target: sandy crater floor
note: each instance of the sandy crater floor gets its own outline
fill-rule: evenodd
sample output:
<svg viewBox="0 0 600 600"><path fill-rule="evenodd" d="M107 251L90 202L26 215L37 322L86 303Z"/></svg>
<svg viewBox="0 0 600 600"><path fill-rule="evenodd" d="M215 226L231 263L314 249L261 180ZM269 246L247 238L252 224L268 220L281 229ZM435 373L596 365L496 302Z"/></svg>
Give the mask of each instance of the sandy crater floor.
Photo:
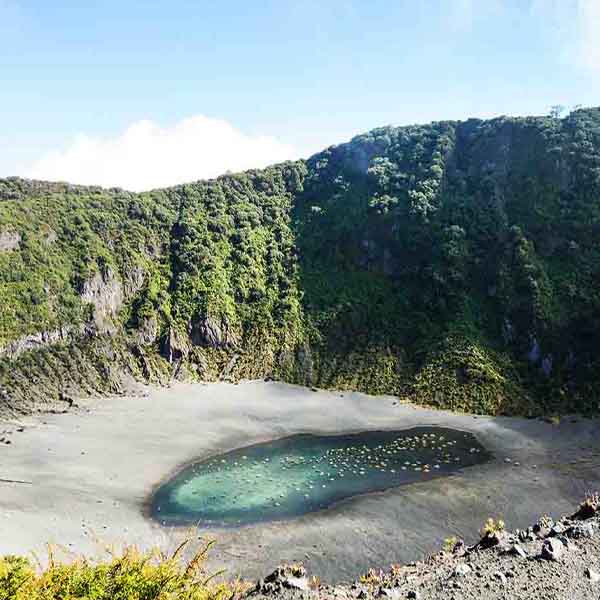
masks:
<svg viewBox="0 0 600 600"><path fill-rule="evenodd" d="M397 404L393 397L371 397L356 393L317 392L285 384L258 381L239 384L178 384L168 389L145 389L146 395L87 402L87 409L64 415L46 415L15 423L0 422L0 431L9 431L10 445L0 445L0 478L31 483L0 483L0 554L34 552L43 556L45 542L55 542L76 553L97 554L106 544L119 546L125 541L144 547L157 545L167 550L175 547L187 531L163 527L148 518L145 505L153 489L180 467L194 460L257 442L302 432L329 433L375 429L400 429L423 425L438 425L470 431L496 456L492 463L467 469L456 475L351 499L329 509L290 520L205 532L219 541L210 558L213 566L226 566L229 573L258 578L283 561L302 561L325 581L349 580L370 567L385 567L392 563L411 561L439 548L444 538L455 535L472 539L487 516L503 517L510 528L529 525L543 510L555 517L570 511L586 491L600 489L600 420L563 419L560 425L525 419L476 417Z"/></svg>

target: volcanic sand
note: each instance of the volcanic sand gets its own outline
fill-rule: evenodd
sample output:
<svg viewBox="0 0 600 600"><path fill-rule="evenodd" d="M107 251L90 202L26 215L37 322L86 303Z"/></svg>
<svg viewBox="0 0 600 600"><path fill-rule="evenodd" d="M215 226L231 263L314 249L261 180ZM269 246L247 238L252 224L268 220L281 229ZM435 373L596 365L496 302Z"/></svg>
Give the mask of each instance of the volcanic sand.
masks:
<svg viewBox="0 0 600 600"><path fill-rule="evenodd" d="M15 423L0 422L0 431L10 431L10 445L0 445L0 479L19 483L0 481L0 554L36 552L43 560L46 542L59 544L70 552L96 555L106 546L120 547L124 543L173 550L190 529L164 527L149 517L148 500L158 485L187 463L239 447L302 432L331 433L408 428L425 424L471 431L494 456L492 461L449 476L349 499L327 509L285 521L194 532L218 541L210 556L209 568L226 568L229 575L260 577L282 562L300 561L326 581L348 580L371 568L414 560L439 549L444 539L453 535L475 541L479 527L490 516L503 518L510 528L529 525L542 511L556 517L569 512L585 493L600 488L600 421L580 418L563 418L558 425L539 420L499 417L478 417L417 407L388 396L374 397L358 393L319 391L273 382L254 381L238 384L176 384L169 388L147 388L135 395L82 402L82 407L67 414L40 415Z"/></svg>

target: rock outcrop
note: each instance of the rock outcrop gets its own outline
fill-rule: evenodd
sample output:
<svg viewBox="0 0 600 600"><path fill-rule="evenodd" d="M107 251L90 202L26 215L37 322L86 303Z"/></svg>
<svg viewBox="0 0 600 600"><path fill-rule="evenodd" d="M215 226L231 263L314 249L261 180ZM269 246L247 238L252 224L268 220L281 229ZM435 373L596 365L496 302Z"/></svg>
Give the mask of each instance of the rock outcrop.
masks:
<svg viewBox="0 0 600 600"><path fill-rule="evenodd" d="M11 230L0 231L0 252L8 252L14 250L18 248L21 241L21 236L18 232Z"/></svg>
<svg viewBox="0 0 600 600"><path fill-rule="evenodd" d="M107 333L114 329L112 318L117 314L123 303L124 296L122 283L116 275L111 269L107 269L104 273L97 272L90 278L83 283L81 294L81 298L83 302L92 305L93 309L93 322L98 333Z"/></svg>

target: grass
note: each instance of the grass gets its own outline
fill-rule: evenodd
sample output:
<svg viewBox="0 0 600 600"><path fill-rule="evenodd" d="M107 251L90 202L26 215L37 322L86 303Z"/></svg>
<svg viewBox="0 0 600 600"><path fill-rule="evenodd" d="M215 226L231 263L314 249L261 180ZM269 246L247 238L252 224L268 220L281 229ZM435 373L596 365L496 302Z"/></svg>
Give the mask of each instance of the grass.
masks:
<svg viewBox="0 0 600 600"><path fill-rule="evenodd" d="M23 557L11 556L0 558L0 600L233 600L242 596L248 586L240 581L229 582L222 578L222 573L208 573L204 567L206 556L213 542L208 542L195 552L189 560L182 560L182 553L191 541L186 539L173 554L167 555L157 550L142 552L132 545L117 554L112 553L109 560L78 558L69 562L57 562L53 549L49 549L47 566L42 568L39 564L37 570L31 561Z"/></svg>
<svg viewBox="0 0 600 600"><path fill-rule="evenodd" d="M488 518L482 527L480 531L482 538L490 536L494 534L499 533L505 530L505 522L501 519Z"/></svg>
<svg viewBox="0 0 600 600"><path fill-rule="evenodd" d="M127 546L119 553L109 550L109 559L92 560L80 557L68 562L56 560L54 548L49 546L47 565L43 568L38 560L37 568L28 558L18 556L0 557L0 600L235 600L245 597L255 586L242 580L228 581L223 576L223 571L208 573L205 567L206 556L215 541L209 541L190 554L191 558L184 560L183 553L191 544L192 539L188 538L170 555L156 549L144 552L133 546ZM370 569L358 579L361 584L373 589L380 587L396 587L408 569L414 569L415 562L408 565L393 564L387 572L382 569ZM573 517L583 519L593 517L600 508L600 493L590 492L582 501ZM505 522L501 519L488 518L479 532L483 541L505 531ZM276 571L287 577L306 577L306 568L300 563L282 564ZM442 555L451 553L459 541L455 536L445 539ZM321 583L318 577L309 577L310 590L320 590ZM491 546L480 543L473 548L488 548ZM539 521L551 521L545 514Z"/></svg>
<svg viewBox="0 0 600 600"><path fill-rule="evenodd" d="M452 553L457 544L459 540L456 536L450 536L444 540L442 547L442 550L446 553Z"/></svg>

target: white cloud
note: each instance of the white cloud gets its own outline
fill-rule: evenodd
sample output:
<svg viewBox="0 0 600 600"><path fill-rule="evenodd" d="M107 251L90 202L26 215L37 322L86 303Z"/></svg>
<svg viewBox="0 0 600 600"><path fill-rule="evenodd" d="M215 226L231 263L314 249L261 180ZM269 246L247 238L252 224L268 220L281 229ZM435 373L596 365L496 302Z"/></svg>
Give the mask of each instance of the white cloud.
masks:
<svg viewBox="0 0 600 600"><path fill-rule="evenodd" d="M229 170L236 171L259 167L297 157L294 149L272 137L246 135L225 121L198 115L180 121L171 127L162 127L149 120L141 120L130 125L122 134L107 138L79 135L64 149L46 155L21 171L29 178L116 187L137 191L152 189L200 179L215 177Z"/></svg>

